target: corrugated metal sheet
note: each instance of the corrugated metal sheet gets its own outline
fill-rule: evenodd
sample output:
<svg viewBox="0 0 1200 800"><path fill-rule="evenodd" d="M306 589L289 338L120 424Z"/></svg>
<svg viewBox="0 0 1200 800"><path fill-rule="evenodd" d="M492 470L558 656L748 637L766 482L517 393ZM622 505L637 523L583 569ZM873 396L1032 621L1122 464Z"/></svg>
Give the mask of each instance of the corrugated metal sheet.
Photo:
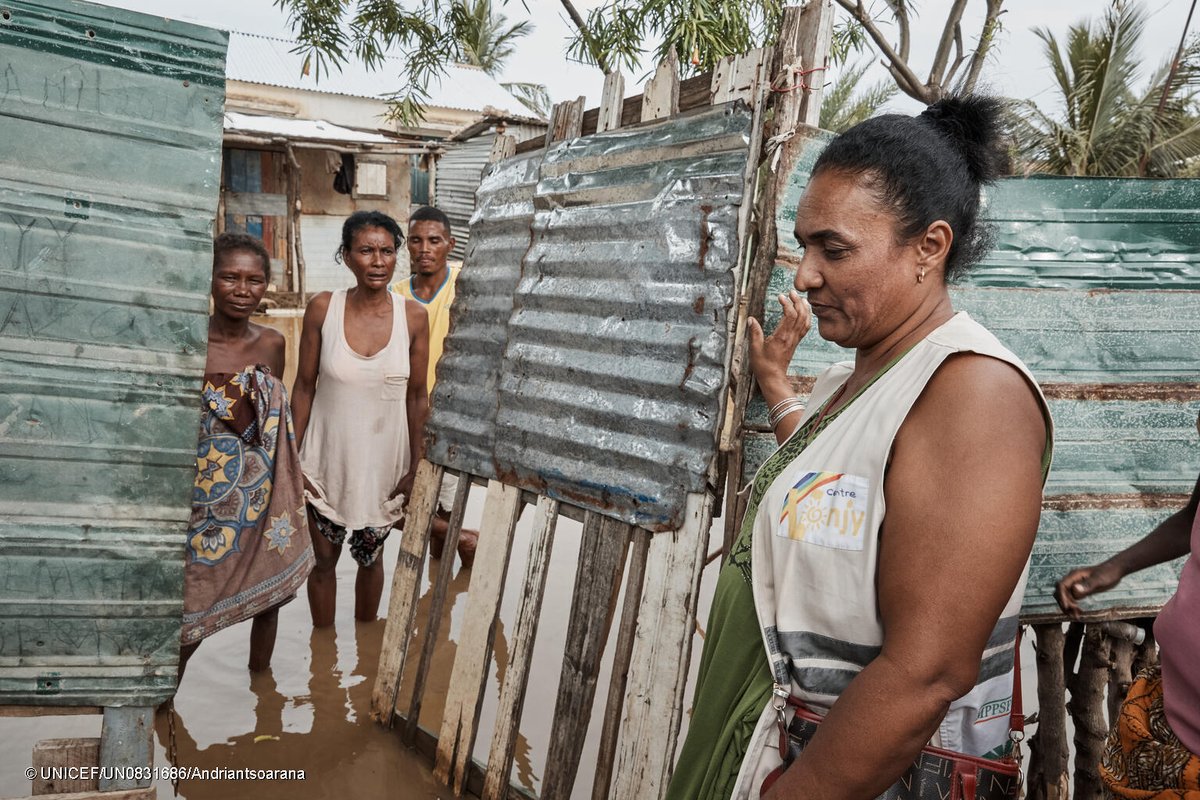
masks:
<svg viewBox="0 0 1200 800"><path fill-rule="evenodd" d="M475 209L475 195L480 186L483 169L487 166L496 136L494 133L485 133L464 142L448 146L447 151L438 161L436 176L436 193L437 205L450 219L456 245L451 254L451 258L464 259L470 237L470 221Z"/></svg>
<svg viewBox="0 0 1200 800"><path fill-rule="evenodd" d="M51 705L156 705L174 692L182 601L183 545L195 467L197 400L205 358L212 225L219 187L226 36L218 31L70 0L6 0L0 31L0 63L7 78L0 87L0 135L6 150L0 166L0 702Z"/></svg>
<svg viewBox="0 0 1200 800"><path fill-rule="evenodd" d="M550 148L539 168L535 154L504 162L484 180L472 226L472 240L458 290L450 336L434 396L430 457L448 466L505 480L657 531L679 526L686 494L703 489L715 449L727 341L726 325L737 255L737 213L742 200L752 113L742 104L733 104L670 120L559 143ZM478 269L494 279L475 283Z"/></svg>
<svg viewBox="0 0 1200 800"><path fill-rule="evenodd" d="M1046 619L1057 614L1052 587L1069 568L1095 563L1127 546L1183 505L1200 469L1195 423L1200 404L1200 365L1195 356L1200 317L1200 181L1045 178L1003 180L989 193L986 216L997 228L996 247L952 294L954 303L989 328L1026 363L1047 392L1057 427L1056 448L1023 614ZM1130 575L1117 590L1087 601L1087 608L1128 617L1157 609L1173 592L1180 563ZM852 355L814 335L802 344L792 365L794 375L812 377L832 362ZM827 139L815 138L794 172L779 222L789 232L813 162ZM747 476L774 448L774 436L764 432L747 440ZM777 306L769 299L790 286L794 273L780 264L768 290L768 328L777 322ZM747 423L765 428L765 411L760 400L748 412Z"/></svg>

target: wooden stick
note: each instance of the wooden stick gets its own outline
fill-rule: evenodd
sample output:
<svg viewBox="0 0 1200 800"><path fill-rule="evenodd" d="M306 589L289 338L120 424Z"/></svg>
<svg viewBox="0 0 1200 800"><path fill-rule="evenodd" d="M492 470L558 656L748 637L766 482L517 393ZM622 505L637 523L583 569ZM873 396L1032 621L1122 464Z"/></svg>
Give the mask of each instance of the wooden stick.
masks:
<svg viewBox="0 0 1200 800"><path fill-rule="evenodd" d="M434 775L444 783L451 784L455 794L462 794L477 731L484 686L487 679L496 622L516 524L522 506L520 490L492 479L488 485L478 546L469 586L464 624L453 667L438 744Z"/></svg>
<svg viewBox="0 0 1200 800"><path fill-rule="evenodd" d="M620 72L612 72L605 76L597 125L597 131L602 132L619 128L621 124L621 116L624 88L624 78Z"/></svg>
<svg viewBox="0 0 1200 800"><path fill-rule="evenodd" d="M1104 635L1099 625L1088 624L1085 629L1079 668L1071 687L1071 698L1067 706L1075 726L1075 741L1074 799L1079 800L1098 800L1102 795L1102 786L1096 767L1102 755L1103 743L1108 728L1103 713L1104 693L1107 682L1112 640Z"/></svg>
<svg viewBox="0 0 1200 800"><path fill-rule="evenodd" d="M1068 800L1070 790L1068 741L1066 732L1065 677L1063 658L1064 633L1060 622L1034 626L1037 669L1038 726L1029 743L1031 753L1027 786L1029 800Z"/></svg>
<svg viewBox="0 0 1200 800"><path fill-rule="evenodd" d="M631 553L620 627L614 656L592 792L592 800L608 800L625 696L647 566L650 537L649 531L638 528L633 531Z"/></svg>
<svg viewBox="0 0 1200 800"><path fill-rule="evenodd" d="M542 800L569 800L575 782L591 715L599 669L618 594L631 532L630 525L589 512L585 519L566 642L552 727L553 734L547 757L547 767L541 794Z"/></svg>
<svg viewBox="0 0 1200 800"><path fill-rule="evenodd" d="M389 728L392 724L394 708L406 659L414 617L419 597L425 556L443 474L443 467L422 459L417 468L412 495L407 512L394 574L376 681L372 691L371 717Z"/></svg>
<svg viewBox="0 0 1200 800"><path fill-rule="evenodd" d="M412 694L402 740L409 745L413 743L420 716L425 686L434 652L438 644L435 632L439 630L442 618L447 590L451 578L471 481L465 476L461 476L457 484L451 510L448 529L440 556L439 569L434 583L428 619L425 630L429 632L425 639L413 685Z"/></svg>
<svg viewBox="0 0 1200 800"><path fill-rule="evenodd" d="M496 716L496 724L483 785L482 800L501 800L508 796L513 758L528 684L529 672L540 616L558 516L559 502L547 497L540 497L537 506L525 576L522 584L525 588L517 616L506 680L501 687Z"/></svg>
<svg viewBox="0 0 1200 800"><path fill-rule="evenodd" d="M1119 710L1127 695L1132 682L1132 667L1135 655L1135 647L1132 641L1122 638L1112 639L1112 646L1107 693L1107 707L1109 724L1117 719Z"/></svg>
<svg viewBox="0 0 1200 800"><path fill-rule="evenodd" d="M688 496L684 527L674 533L651 536L644 588L626 692L613 797L655 800L663 796L671 769L682 716L701 571L707 549L712 511L712 495L692 494Z"/></svg>

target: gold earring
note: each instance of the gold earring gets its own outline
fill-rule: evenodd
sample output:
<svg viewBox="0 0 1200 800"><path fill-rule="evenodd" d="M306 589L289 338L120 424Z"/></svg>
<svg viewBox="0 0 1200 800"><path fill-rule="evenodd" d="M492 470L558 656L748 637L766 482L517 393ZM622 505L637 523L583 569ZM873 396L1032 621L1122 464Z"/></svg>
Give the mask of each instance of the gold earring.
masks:
<svg viewBox="0 0 1200 800"><path fill-rule="evenodd" d="M920 271L917 276L917 283L922 285L925 275L925 271L924 267L921 267Z"/></svg>

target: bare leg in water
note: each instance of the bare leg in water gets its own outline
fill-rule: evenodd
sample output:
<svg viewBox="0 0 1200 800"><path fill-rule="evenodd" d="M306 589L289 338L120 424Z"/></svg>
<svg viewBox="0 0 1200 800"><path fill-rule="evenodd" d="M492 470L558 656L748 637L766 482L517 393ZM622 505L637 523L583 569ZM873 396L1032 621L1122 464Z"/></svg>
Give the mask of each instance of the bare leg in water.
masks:
<svg viewBox="0 0 1200 800"><path fill-rule="evenodd" d="M369 567L359 566L357 573L355 587L355 617L357 621L368 622L376 620L381 600L384 582L384 574L382 558L384 545L380 544L375 559Z"/></svg>
<svg viewBox="0 0 1200 800"><path fill-rule="evenodd" d="M314 551L315 563L307 582L308 599L314 628L333 626L336 606L336 589L337 585L336 566L343 547L332 544L319 530L310 512L309 517L311 539Z"/></svg>

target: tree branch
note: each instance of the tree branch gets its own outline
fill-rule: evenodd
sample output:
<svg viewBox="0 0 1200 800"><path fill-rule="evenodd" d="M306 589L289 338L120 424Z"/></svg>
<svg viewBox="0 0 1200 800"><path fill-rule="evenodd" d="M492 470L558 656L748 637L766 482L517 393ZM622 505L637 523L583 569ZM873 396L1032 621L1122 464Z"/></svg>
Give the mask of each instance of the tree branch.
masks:
<svg viewBox="0 0 1200 800"><path fill-rule="evenodd" d="M955 36L955 31L958 27L968 0L956 0L950 10L937 48L927 84L934 91L942 89L946 84L946 68L949 62L951 49Z"/></svg>
<svg viewBox="0 0 1200 800"><path fill-rule="evenodd" d="M896 20L899 31L899 57L907 63L910 53L910 23L906 6L904 0L885 0Z"/></svg>
<svg viewBox="0 0 1200 800"><path fill-rule="evenodd" d="M963 42L961 23L955 25L954 41L956 54L955 59L948 69L944 79L944 85L951 85L954 77L966 59Z"/></svg>
<svg viewBox="0 0 1200 800"><path fill-rule="evenodd" d="M579 31L589 51L605 75L610 74L614 71L604 54L596 44L586 23L570 0L560 0L573 22Z"/></svg>
<svg viewBox="0 0 1200 800"><path fill-rule="evenodd" d="M987 0L987 13L976 49L971 58L968 72L959 88L961 93L970 93L974 88L979 78L987 53L991 46L999 25L998 21L1003 0Z"/></svg>
<svg viewBox="0 0 1200 800"><path fill-rule="evenodd" d="M896 53L864 7L861 0L836 0L834 1L860 24L889 63L888 68L902 91L913 98L926 103L932 102L929 98L929 93L919 79L908 65L907 60Z"/></svg>

